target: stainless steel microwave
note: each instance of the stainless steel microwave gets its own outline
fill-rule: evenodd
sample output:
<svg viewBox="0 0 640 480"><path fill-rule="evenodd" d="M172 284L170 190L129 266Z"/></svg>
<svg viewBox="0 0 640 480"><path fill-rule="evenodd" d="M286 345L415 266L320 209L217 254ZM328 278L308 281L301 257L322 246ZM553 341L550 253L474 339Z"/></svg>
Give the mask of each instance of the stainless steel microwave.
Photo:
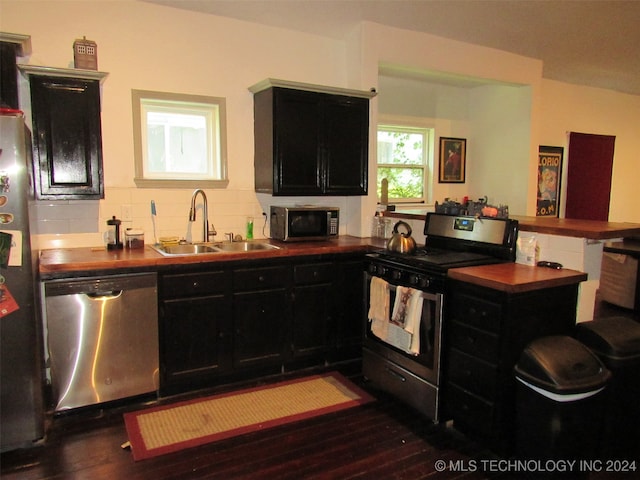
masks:
<svg viewBox="0 0 640 480"><path fill-rule="evenodd" d="M291 207L281 206L271 206L270 211L270 234L272 239L287 241L323 240L338 236L339 228L339 208L335 207L300 206Z"/></svg>

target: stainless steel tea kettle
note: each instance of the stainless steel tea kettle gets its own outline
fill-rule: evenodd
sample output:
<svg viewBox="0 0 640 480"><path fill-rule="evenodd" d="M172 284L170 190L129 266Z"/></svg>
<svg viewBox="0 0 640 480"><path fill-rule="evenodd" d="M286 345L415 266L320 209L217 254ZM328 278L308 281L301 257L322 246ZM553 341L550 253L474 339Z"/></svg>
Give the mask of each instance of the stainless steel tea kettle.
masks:
<svg viewBox="0 0 640 480"><path fill-rule="evenodd" d="M394 252L410 254L414 253L416 249L416 242L411 236L412 230L409 224L403 221L399 221L394 225L391 238L387 241L387 250ZM398 226L403 226L407 231L402 233L398 231Z"/></svg>

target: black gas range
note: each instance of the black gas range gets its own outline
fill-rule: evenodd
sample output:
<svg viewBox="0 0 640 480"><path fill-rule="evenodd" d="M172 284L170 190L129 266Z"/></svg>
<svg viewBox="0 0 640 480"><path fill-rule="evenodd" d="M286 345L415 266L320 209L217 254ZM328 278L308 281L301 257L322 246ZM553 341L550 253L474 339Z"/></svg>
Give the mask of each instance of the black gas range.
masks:
<svg viewBox="0 0 640 480"><path fill-rule="evenodd" d="M426 215L424 231L427 243L418 247L414 253L397 253L386 250L375 252L368 255L368 269L369 273L395 283L423 290L443 291L447 272L451 268L509 262L515 261L518 230L518 221L510 219L444 215L430 212Z"/></svg>

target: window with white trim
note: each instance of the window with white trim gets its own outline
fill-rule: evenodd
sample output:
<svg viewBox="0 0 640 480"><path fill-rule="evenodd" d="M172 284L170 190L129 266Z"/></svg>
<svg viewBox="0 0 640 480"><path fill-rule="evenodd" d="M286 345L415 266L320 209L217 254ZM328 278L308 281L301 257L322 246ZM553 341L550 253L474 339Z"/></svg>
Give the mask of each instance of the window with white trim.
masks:
<svg viewBox="0 0 640 480"><path fill-rule="evenodd" d="M382 180L386 178L388 182L388 195L390 203L427 203L430 173L429 168L430 146L433 136L432 129L392 125L379 125L377 136L377 190L378 200L380 200Z"/></svg>
<svg viewBox="0 0 640 480"><path fill-rule="evenodd" d="M134 126L134 147L136 174L135 181L138 186L155 188L162 187L178 188L182 187L213 188L227 186L226 143L226 115L224 98L133 90L132 95Z"/></svg>

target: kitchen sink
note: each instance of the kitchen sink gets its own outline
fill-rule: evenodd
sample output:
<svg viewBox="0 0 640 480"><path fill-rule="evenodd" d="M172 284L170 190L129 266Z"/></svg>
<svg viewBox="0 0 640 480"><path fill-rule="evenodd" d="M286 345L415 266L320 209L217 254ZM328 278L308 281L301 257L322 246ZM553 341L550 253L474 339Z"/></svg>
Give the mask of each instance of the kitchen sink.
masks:
<svg viewBox="0 0 640 480"><path fill-rule="evenodd" d="M241 241L237 242L233 242L217 244L216 245L217 248L225 252L245 252L267 250L278 249L279 247L266 243L246 241Z"/></svg>
<svg viewBox="0 0 640 480"><path fill-rule="evenodd" d="M164 255L192 255L208 253L215 253L221 251L214 246L209 244L181 244L177 245L152 246L155 250Z"/></svg>
<svg viewBox="0 0 640 480"><path fill-rule="evenodd" d="M279 247L271 245L267 243L246 241L238 242L204 243L169 245L152 245L153 249L165 256L184 255L195 255L221 253L262 251L267 250L278 249Z"/></svg>

